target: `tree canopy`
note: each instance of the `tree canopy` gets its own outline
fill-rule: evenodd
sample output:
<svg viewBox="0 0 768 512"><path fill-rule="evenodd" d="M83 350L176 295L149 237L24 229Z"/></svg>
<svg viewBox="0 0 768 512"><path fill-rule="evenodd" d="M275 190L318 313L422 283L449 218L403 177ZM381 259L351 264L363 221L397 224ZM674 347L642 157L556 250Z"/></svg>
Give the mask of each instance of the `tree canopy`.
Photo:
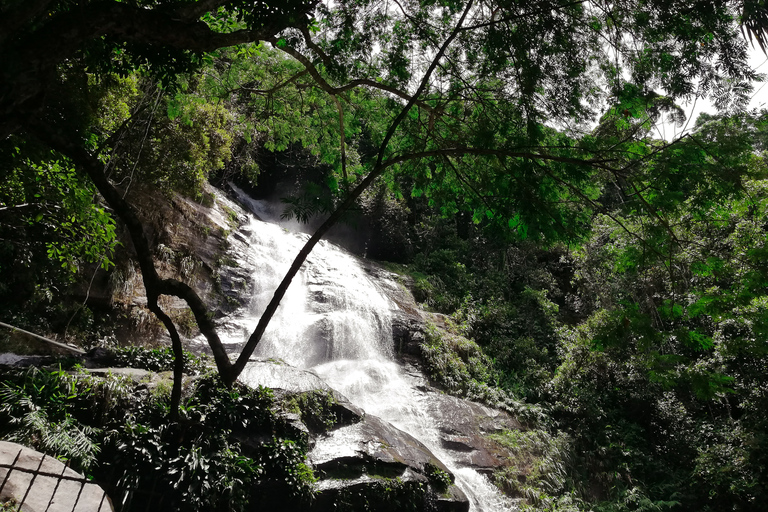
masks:
<svg viewBox="0 0 768 512"><path fill-rule="evenodd" d="M288 285L313 247L376 180L383 177L394 194L422 196L445 215L467 210L475 223L490 223L515 236L552 242L583 239L596 212L607 215L660 254L669 254L629 226L601 200L608 193L653 217L655 228L671 234L669 209L686 189L711 183L712 194L735 187L750 164L742 156L727 165L708 165L714 158L699 137L667 142L649 139L652 124L665 114L680 119L675 103L698 95L713 97L720 108L737 110L744 104L756 75L747 64L747 46L742 29L763 44L762 12L750 3L641 1L410 2L347 1L323 3L300 1L281 4L219 0L138 2L45 0L3 4L0 46L0 127L4 156L17 152L16 163L3 167L5 181L40 170L41 160L22 150L53 151L61 161L48 171L64 173L74 168L94 186L110 209L127 226L141 269L150 308L166 326L180 355L181 343L176 327L158 304L161 294L184 298L209 343L224 381L233 382L248 360ZM299 255L236 363L230 363L204 302L188 284L159 277L145 229L115 178L138 168L157 183L198 184L207 171L231 161L248 168L248 145L255 139L274 149L301 144L333 168L328 180L336 195L333 210ZM162 98L168 119L153 121ZM149 136L161 141L152 151L142 149ZM313 206L294 201L295 211L312 212ZM134 79L150 84L140 95ZM21 200L9 199L4 208L18 207Z"/></svg>
<svg viewBox="0 0 768 512"><path fill-rule="evenodd" d="M232 385L247 363L288 286L315 245L349 210L381 196L407 220L418 253L410 260L418 301L450 317L458 334L474 340L445 341L428 332L426 364L451 366L449 389L477 399L492 384L546 408L543 423L559 436L553 447L571 455L560 466L543 466L539 489L513 468L502 479L551 510L574 510L580 495L594 500L593 510L759 510L765 495L767 314L766 111L745 111L757 75L746 62L750 43L766 49L767 10L760 1L562 0L360 0L267 2L234 0L169 1L7 0L0 7L0 299L7 304L50 297L85 263L110 268L117 232L127 232L147 294L147 307L168 331L176 357L172 415L179 403L183 365L181 328L162 307L161 296L182 298L208 342L222 379ZM320 218L320 226L297 256L261 320L234 363L222 344L208 303L188 282L162 274L147 218L132 201L137 187L202 198L202 185L214 175L259 181L262 168L277 158L308 163L323 178L285 199L285 216ZM711 99L719 112L686 121L680 104L701 97ZM657 136L658 122L689 123L691 129L672 141ZM532 441L526 432L515 439L515 449ZM458 346L453 355L443 353L452 342Z"/></svg>

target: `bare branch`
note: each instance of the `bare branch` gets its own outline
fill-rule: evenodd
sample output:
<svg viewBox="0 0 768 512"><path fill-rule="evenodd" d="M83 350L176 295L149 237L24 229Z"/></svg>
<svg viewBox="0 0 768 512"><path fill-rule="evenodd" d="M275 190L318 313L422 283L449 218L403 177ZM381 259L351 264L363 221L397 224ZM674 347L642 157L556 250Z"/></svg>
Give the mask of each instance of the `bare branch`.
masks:
<svg viewBox="0 0 768 512"><path fill-rule="evenodd" d="M384 91L397 96L407 101L412 100L415 96L394 87L368 79L357 79L339 87L335 87L326 81L308 58L293 48L283 45L277 45L277 39L273 37L266 40L276 48L286 53L301 63L312 77L321 89L333 95L339 94L358 87L366 86ZM420 100L415 103L420 107L432 112L435 109L425 102Z"/></svg>

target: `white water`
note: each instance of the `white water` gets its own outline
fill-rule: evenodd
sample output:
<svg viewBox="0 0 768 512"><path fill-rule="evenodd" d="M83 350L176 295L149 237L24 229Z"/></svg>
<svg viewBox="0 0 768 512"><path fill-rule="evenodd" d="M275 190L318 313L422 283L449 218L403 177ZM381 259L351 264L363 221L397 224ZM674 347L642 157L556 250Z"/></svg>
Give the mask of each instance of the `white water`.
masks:
<svg viewBox="0 0 768 512"><path fill-rule="evenodd" d="M279 358L294 366L313 370L330 385L368 413L378 416L423 442L455 475L457 484L470 500L472 512L495 512L514 508L486 478L470 468L459 468L449 453L441 448L437 430L427 411L428 392L423 391L424 377L406 373L392 358L391 310L397 307L382 294L354 257L330 243L321 242L313 251L288 290L255 353L259 358ZM243 256L255 270L253 299L245 314L236 320L229 335L240 340L252 331L276 288L307 236L290 232L277 225L252 218L246 231L251 233L248 254ZM262 219L268 211L262 203L251 201L251 209L259 212Z"/></svg>

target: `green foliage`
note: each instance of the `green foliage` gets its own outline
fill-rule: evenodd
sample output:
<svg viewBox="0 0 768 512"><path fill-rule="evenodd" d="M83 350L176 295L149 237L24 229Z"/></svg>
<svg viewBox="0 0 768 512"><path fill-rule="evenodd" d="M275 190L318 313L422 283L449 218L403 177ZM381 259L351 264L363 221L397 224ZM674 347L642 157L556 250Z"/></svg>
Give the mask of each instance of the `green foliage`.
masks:
<svg viewBox="0 0 768 512"><path fill-rule="evenodd" d="M540 424L550 427L544 446L558 446L554 439L567 439L567 449L552 452L552 467L541 473L559 476L558 483L535 483L522 459L498 478L508 491L525 496L528 508L539 510L754 510L766 490L760 479L765 473L765 373L765 304L766 197L764 152L765 113L703 117L693 135L669 145L643 136L651 119L672 108L669 101L628 86L595 134L582 138L582 145L611 144L624 168L621 178L589 203L595 210L591 232L582 243L563 248L501 238L488 242L495 229L492 219L472 225L461 241L451 237L463 225L460 215L455 215L456 231L425 219L414 275L417 300L449 314L460 334L475 340L478 353L492 361L493 381L504 389L541 403L549 413ZM460 343L435 340L431 332L424 348L433 379L462 390L474 379ZM417 212L422 198L413 198L408 207Z"/></svg>
<svg viewBox="0 0 768 512"><path fill-rule="evenodd" d="M580 314L567 302L571 285L568 281L571 274L569 258L560 247L545 251L530 242L506 242L495 238L496 230L492 224L472 228L474 236L468 241L455 236L456 225L450 227L438 222L424 237L422 244L424 252L416 255L413 262L414 298L441 312L448 313L461 334L474 340L486 356L491 359L494 376L487 382L496 384L515 395L534 401L541 400L556 367L560 324L566 314L571 316Z"/></svg>
<svg viewBox="0 0 768 512"><path fill-rule="evenodd" d="M167 193L177 192L201 200L203 184L207 181L209 174L221 170L232 157L234 116L222 103L211 102L193 89L168 97L152 83L144 83L145 95L137 96L130 106L137 113L125 121L125 126L109 135L121 134L121 145L109 155L109 164L115 178L126 182L129 186L134 182L160 189ZM160 108L163 104L167 104L165 113ZM152 101L150 105L140 104Z"/></svg>
<svg viewBox="0 0 768 512"><path fill-rule="evenodd" d="M229 510L247 510L260 503L307 503L313 497L315 478L305 459L307 448L287 431L276 436L285 429L273 412L273 395L266 389L252 390L238 384L228 390L213 373L197 378L182 404L183 422L168 424L164 401L152 398L152 391L141 390L148 385L113 376L101 378L81 373L32 369L25 372L5 375L1 387L0 436L23 443L72 463L74 467L94 476L95 480L110 486L136 489L125 510L144 510L153 498L153 490L162 489L164 502L170 507L187 510L218 510L224 502ZM247 438L255 440L246 447L238 441Z"/></svg>
<svg viewBox="0 0 768 512"><path fill-rule="evenodd" d="M101 417L92 413L123 401L125 397L125 385L118 380L113 386L100 384L83 374L70 374L63 370L49 371L33 368L23 373L17 374L7 381L0 383L0 396L3 404L0 411L4 426L0 434L3 438L32 446L39 450L72 463L74 467L89 471L96 461L100 450L96 440L103 432L98 421ZM81 423L78 419L87 414L97 421L89 425Z"/></svg>
<svg viewBox="0 0 768 512"><path fill-rule="evenodd" d="M440 331L431 323L427 329L425 342L422 346L423 353L433 379L437 379L451 391L469 393L469 388L493 381L492 362L483 353L476 343L463 337Z"/></svg>
<svg viewBox="0 0 768 512"><path fill-rule="evenodd" d="M225 429L234 431L251 429L256 430L269 424L272 420L270 407L274 399L271 390L263 388L252 390L243 386L236 386L231 389L224 387L220 379L213 373L209 373L201 378L196 382L195 393L184 406L183 413L191 417Z"/></svg>
<svg viewBox="0 0 768 512"><path fill-rule="evenodd" d="M18 504L15 500L12 499L8 500L3 500L0 504L0 512L18 512Z"/></svg>
<svg viewBox="0 0 768 512"><path fill-rule="evenodd" d="M339 420L334 409L335 401L334 394L330 391L314 390L308 392L296 394L289 397L284 403L288 410L300 414L303 423L313 432L327 432L333 429Z"/></svg>
<svg viewBox="0 0 768 512"><path fill-rule="evenodd" d="M111 432L105 440L104 450L111 457L102 459L101 466L105 469L114 468L121 476L116 483L120 486L132 487L149 491L155 485L162 483L164 496L172 506L193 510L209 510L224 500L235 510L247 510L249 489L252 480L262 474L263 469L250 458L239 455L239 446L228 438L228 432L217 429L204 433L187 432L192 437L181 444L174 429L165 425L147 426L129 421L121 430ZM140 495L131 502L132 508L139 509L145 505Z"/></svg>
<svg viewBox="0 0 768 512"><path fill-rule="evenodd" d="M526 504L544 510L558 501L557 496L562 496L574 488L574 457L568 437L562 434L554 436L543 430L510 430L491 434L487 437L505 448L510 455L508 466L494 473L495 483L509 495L526 499Z"/></svg>
<svg viewBox="0 0 768 512"><path fill-rule="evenodd" d="M174 355L172 349L168 347L160 349L153 349L135 346L128 346L130 347L118 348L113 351L115 367L126 366L145 369L154 372L159 372L172 371L174 368ZM210 362L207 357L198 355L185 351L184 354L184 373L191 375L197 375L208 372L210 366Z"/></svg>
<svg viewBox="0 0 768 512"><path fill-rule="evenodd" d="M103 206L95 198L95 189L77 173L71 162L16 138L10 138L0 144L2 171L0 179L0 271L5 277L0 285L0 299L7 310L18 311L25 306L31 309L41 302L42 297L35 297L36 293L49 293L66 286L77 277L76 273L87 263L94 263L107 270L111 265L112 253L117 243L115 222Z"/></svg>
<svg viewBox="0 0 768 512"><path fill-rule="evenodd" d="M765 463L760 454L765 415L753 409L756 390L764 388L764 375L757 375L751 368L762 365L766 354L753 341L761 336L765 278L763 265L750 255L765 243L762 179L749 179L762 165L754 160L742 130L762 130L758 121L739 118L721 123L714 119L700 129L699 141L711 157L724 150L723 160L700 161L705 172L708 164L724 178L699 177L700 183L671 182L665 195L677 190L682 196L674 200L644 192L651 207L599 219L594 239L580 254L577 275L595 312L586 322L565 336L562 363L553 382L557 420L572 434L592 473L610 475L611 498L599 504L599 510L665 510L677 505L689 510L717 510L727 506L746 511L765 489L758 481ZM663 172L665 160L655 167Z"/></svg>
<svg viewBox="0 0 768 512"><path fill-rule="evenodd" d="M427 464L425 467L425 473L430 482L430 486L438 493L445 493L452 484L453 486L453 478L449 473L432 464Z"/></svg>
<svg viewBox="0 0 768 512"><path fill-rule="evenodd" d="M476 343L459 335L440 330L432 324L428 324L425 341L421 346L426 369L432 381L454 394L485 403L498 408L504 409L519 416L523 421L536 421L537 410L520 403L509 393L498 386L498 379L491 360Z"/></svg>
<svg viewBox="0 0 768 512"><path fill-rule="evenodd" d="M382 479L363 489L352 487L342 490L338 501L335 505L337 510L347 512L359 511L374 512L414 512L424 510L426 493L423 484L419 482L405 482L397 478L395 479Z"/></svg>
<svg viewBox="0 0 768 512"><path fill-rule="evenodd" d="M316 478L311 467L305 463L306 448L302 448L301 444L289 439L274 438L271 443L265 444L261 453L261 458L267 471L268 476L264 485L271 488L269 492L280 499L285 499L285 492L291 500L296 500L300 503L308 503L313 497Z"/></svg>

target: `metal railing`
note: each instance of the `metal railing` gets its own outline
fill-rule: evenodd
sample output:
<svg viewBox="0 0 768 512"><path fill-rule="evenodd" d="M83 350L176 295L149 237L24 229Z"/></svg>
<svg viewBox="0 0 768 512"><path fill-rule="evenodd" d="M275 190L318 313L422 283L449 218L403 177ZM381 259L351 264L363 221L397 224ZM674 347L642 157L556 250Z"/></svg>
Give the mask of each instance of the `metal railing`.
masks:
<svg viewBox="0 0 768 512"><path fill-rule="evenodd" d="M15 499L16 510L23 512L25 508L25 504L31 509L49 512L109 512L113 510L111 503L105 491L91 480L78 475L66 474L69 468L65 465L60 473L54 473L42 469L48 455L43 455L35 469L20 466L19 461L25 449L21 448L11 464L0 463L0 495ZM85 500L90 504L98 503L98 507L89 506Z"/></svg>

